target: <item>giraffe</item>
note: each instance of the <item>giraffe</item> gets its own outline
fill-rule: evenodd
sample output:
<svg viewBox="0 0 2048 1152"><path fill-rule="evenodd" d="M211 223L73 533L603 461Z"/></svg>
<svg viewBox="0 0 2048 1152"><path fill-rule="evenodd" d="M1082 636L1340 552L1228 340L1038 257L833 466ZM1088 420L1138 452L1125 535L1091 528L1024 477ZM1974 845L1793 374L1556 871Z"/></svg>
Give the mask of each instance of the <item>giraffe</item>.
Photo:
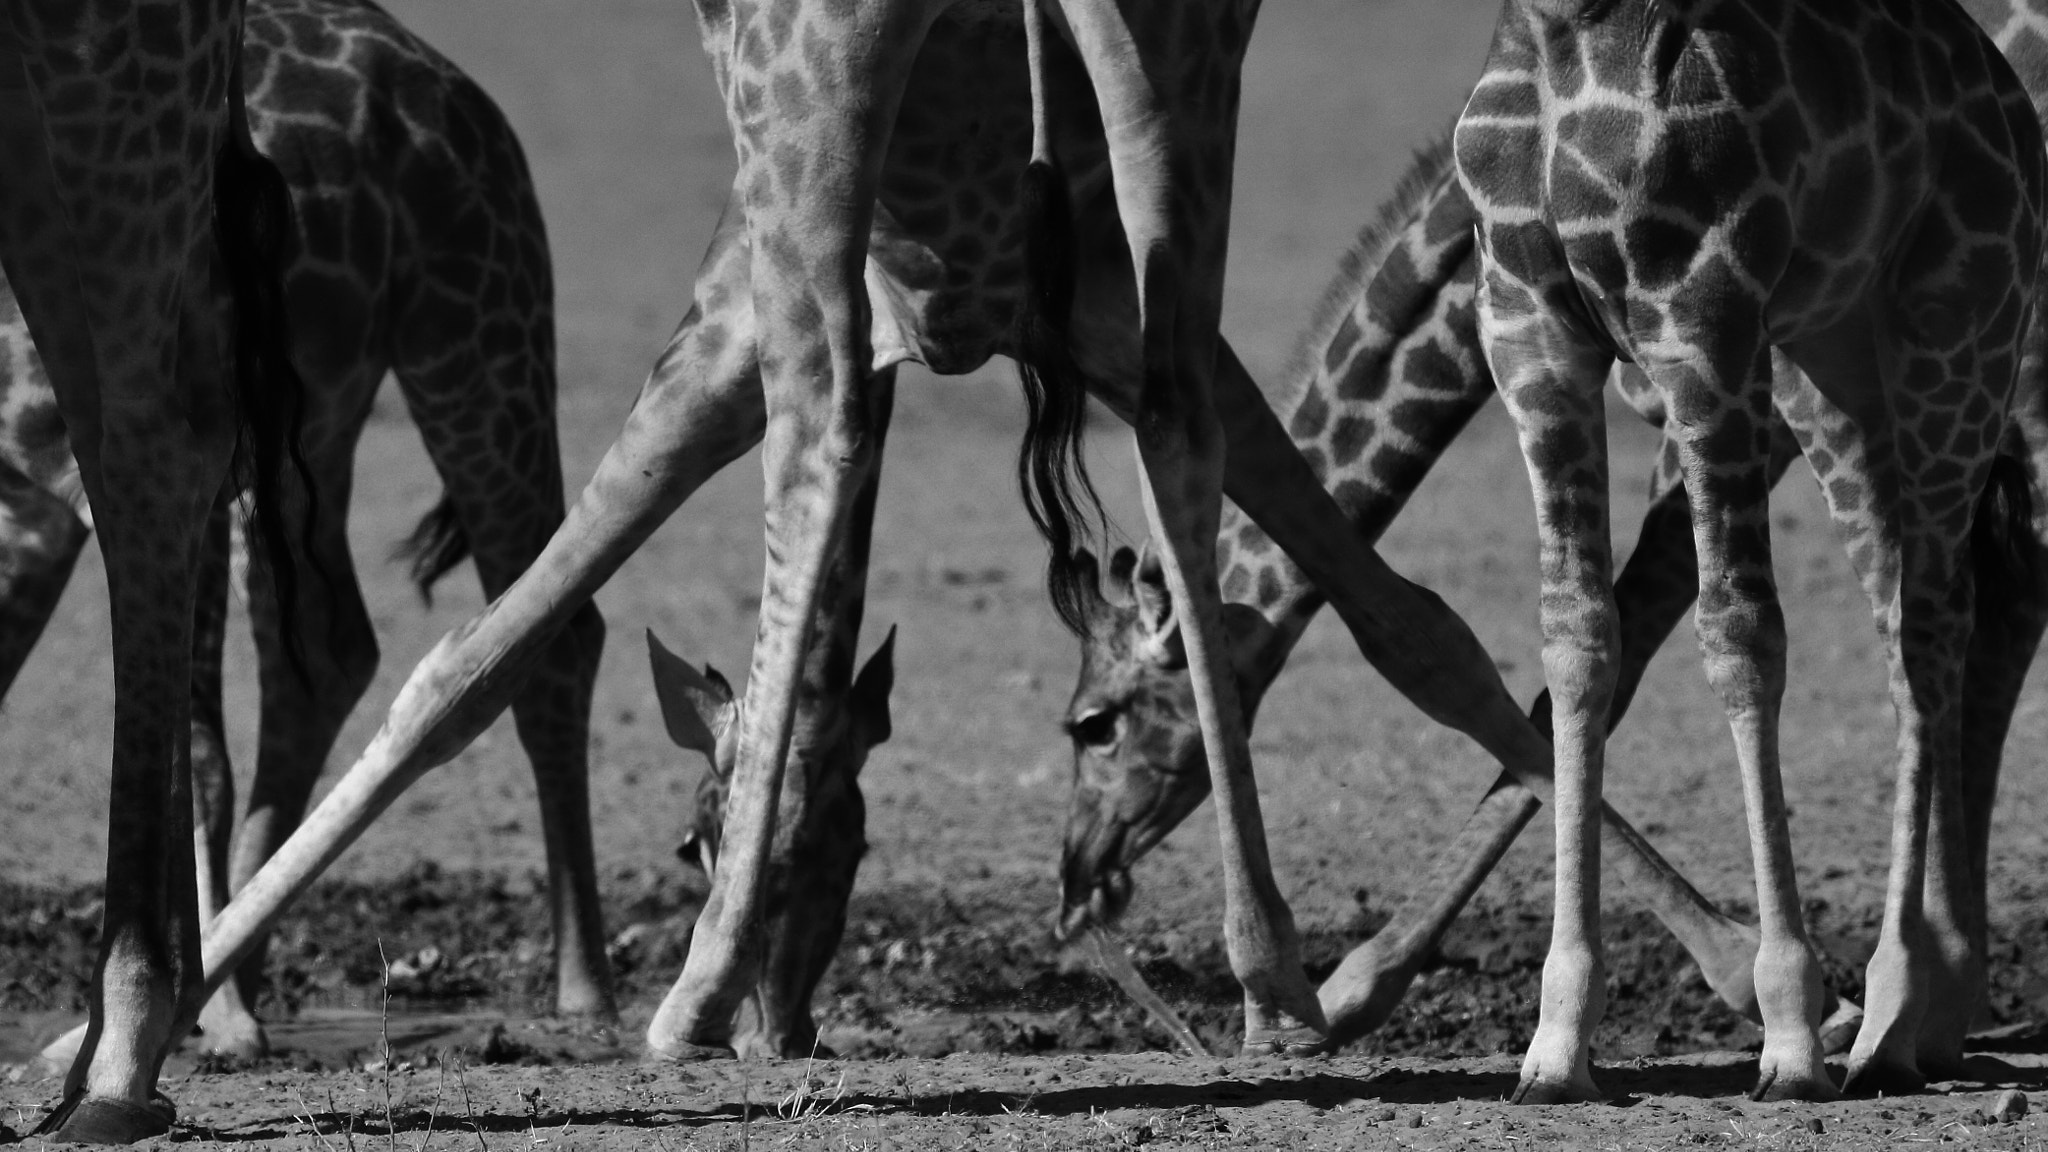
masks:
<svg viewBox="0 0 2048 1152"><path fill-rule="evenodd" d="M1424 148L1376 219L1349 249L1304 334L1289 371L1294 390L1287 422L1358 531L1375 540L1473 412L1493 397L1473 315L1472 209L1448 164L1447 141ZM1170 625L1170 603L1148 615L1134 597L1096 598L1065 723L1075 754L1075 778L1063 856L1063 922L1117 918L1131 898L1130 867L1207 795L1185 673L1158 638ZM1986 956L1989 825L2011 715L2048 621L2048 596L2022 587L2003 599L1979 597L1965 673L1962 774L1973 955ZM1538 807L1534 795L1503 773L1472 814L1440 888L1405 902L1391 923L1339 970L1355 989L1322 993L1337 1038L1350 1033L1333 1001L1374 1005L1352 1019L1360 1031L1378 1026L1476 884ZM1622 717L1649 660L1695 599L1698 575L1676 441L1666 438L1649 482L1650 511L1615 587L1621 654L1610 724ZM1312 584L1252 522L1227 507L1218 543L1223 591L1245 625L1233 631L1233 663L1251 712L1323 602ZM2048 103L2048 4L2040 0L1964 0L1964 7L1993 37L2041 111ZM2048 388L2038 351L2029 353L2012 401L2034 492L2045 492ZM1634 366L1617 365L1609 381L1655 425L1663 422L1659 398ZM1774 486L1799 446L1774 414L1768 482ZM1853 1018L1843 1015L1822 1033L1830 1053L1854 1038ZM2037 518L2031 543L2037 569L2048 570L2048 519ZM1532 719L1548 727L1548 695L1532 706ZM1986 1005L1982 982L1968 994L1975 1013ZM1754 997L1731 1005L1755 1019ZM1709 983L1727 995L1704 960Z"/></svg>
<svg viewBox="0 0 2048 1152"><path fill-rule="evenodd" d="M187 697L197 563L210 509L238 452L255 480L255 529L285 594L295 586L286 491L300 382L288 359L279 252L290 207L279 178L251 145L234 74L241 7L232 1L95 0L83 4L11 5L0 28L0 146L10 163L0 186L0 260L48 366L106 556L113 626L116 703L105 904L88 1033L66 1079L63 1102L41 1129L59 1142L127 1142L166 1131L174 1110L154 1085L182 1018L197 1010L202 980L193 866ZM233 349L214 309L216 285L233 286Z"/></svg>
<svg viewBox="0 0 2048 1152"><path fill-rule="evenodd" d="M1071 291L1039 295L1040 314L1064 321L1074 366L1113 412L1136 416L1144 343L1133 335L1137 284L1088 72L1067 33L1031 38L1016 4L935 2L886 34L831 35L810 7L699 6L700 26L731 110L763 116L748 131L773 129L763 102L812 92L801 45L853 43L889 56L890 98L866 112L873 136L822 164L792 143L779 166L743 170L698 275L692 306L646 383L623 431L540 558L496 603L442 640L412 675L375 740L285 846L209 927L203 947L210 982L237 962L250 941L412 781L452 756L494 717L539 646L703 480L765 438L771 425L762 349L812 348L820 330L863 352L873 376L913 358L942 373L964 373L996 353L1025 350L1016 319L1025 290L1024 221L1016 196L1034 141L1028 39L1036 39L1048 94L1040 118L1058 144L1063 180L1048 181L1072 212ZM1547 791L1550 745L1508 696L1485 649L1440 598L1401 578L1353 534L1226 343L1216 344L1213 396L1224 441L1224 491L1270 532L1327 592L1369 660L1429 715L1469 735L1519 778ZM820 278L846 289L866 323L849 334L840 313L766 319L772 264L796 258L790 246L761 244L752 199L757 179L837 189L847 157L863 157L862 194L812 197L867 221L839 272ZM1285 904L1240 836L1230 866L1266 912L1228 931L1261 999L1248 1016L1248 1051L1302 1050L1323 1045L1318 1012L1282 925ZM649 1044L660 1056L725 1051L736 983L722 962L715 982L690 969L649 1029ZM719 885L752 891L734 881L734 805L721 847ZM771 622L791 623L783 597L795 589L777 580L764 596ZM841 9L848 20L901 11L879 3ZM749 755L741 755L734 779L750 783ZM780 417L780 436L811 427ZM1058 247L1031 262L1059 268ZM745 712L757 725L766 711L750 698ZM874 77L866 58L844 76ZM1214 165L1209 190L1221 188L1226 166ZM1257 822L1229 804L1240 831ZM881 425L870 407L864 426L871 437ZM1234 79L1212 90L1234 101ZM874 460L841 457L870 474ZM1156 122L1133 111L1126 127ZM693 954L714 934L698 931Z"/></svg>
<svg viewBox="0 0 2048 1152"><path fill-rule="evenodd" d="M319 498L309 548L324 577L304 590L299 618L320 642L307 648L308 677L291 673L270 582L252 580L252 622L261 659L263 727L248 816L229 856L235 797L218 699L225 602L225 517L217 518L195 625L194 763L202 918L210 918L295 828L343 722L370 685L379 654L346 539L354 451L387 368L394 373L446 491L409 542L421 594L474 549L486 597L504 590L560 523L563 501L556 431L551 272L543 220L521 147L501 112L465 74L367 0L258 0L246 10L241 63L253 140L278 165L294 198L298 243L285 288L298 323L294 359L309 384L302 446ZM585 606L513 705L535 775L548 854L560 1014L614 1017L587 811L588 714L604 630L595 606ZM0 691L4 693L46 622L87 535L76 469L56 401L11 295L0 286L0 456L24 482L0 487L0 506L12 515L0 543L0 588L13 626L0 633ZM261 971L260 950L211 1000L200 1021L209 1049L255 1056L267 1047L251 1008Z"/></svg>
<svg viewBox="0 0 2048 1152"><path fill-rule="evenodd" d="M1286 420L1291 433L1364 540L1376 541L1444 450L1494 391L1477 343L1472 280L1472 210L1454 174L1446 136L1420 150L1389 199L1343 257L1290 361ZM1076 764L1063 857L1059 935L1069 936L1089 922L1115 922L1132 897L1130 868L1207 796L1172 602L1147 549L1142 558L1126 547L1110 565L1107 593L1092 597L1078 680L1065 716ZM1318 991L1337 1044L1383 1024L1469 896L1538 808L1536 795L1505 773L1493 784L1424 890L1404 900L1393 921L1346 959ZM1216 543L1238 684L1252 716L1322 601L1311 583L1252 521L1228 508ZM1667 458L1652 479L1653 509L1618 588L1629 658L1614 709L1618 718L1651 655L1691 599L1691 544L1680 491L1674 516ZM1736 923L1686 886L1651 884L1637 892L1690 950L1710 987L1740 1014L1759 1015L1749 977L1757 942L1755 929ZM1623 394L1656 422L1662 415L1638 373L1616 372ZM1845 1002L1828 1020L1828 1039L1844 1046L1853 1036L1858 1010ZM1781 427L1774 441L1773 476L1783 471L1798 449ZM1547 728L1548 699L1538 699L1530 719Z"/></svg>
<svg viewBox="0 0 2048 1152"><path fill-rule="evenodd" d="M1701 589L1696 621L1709 680L1725 702L1744 782L1762 936L1754 978L1766 1032L1755 1097L1823 1099L1839 1092L1821 1060L1819 970L1801 920L1775 747L1785 643L1770 572L1767 471L1774 354L1792 382L1776 403L1822 480L1833 517L1876 545L1852 551L1886 645L1900 730L1892 864L1880 941L1867 971L1867 1014L1849 1058L1851 1088L1917 1088L1922 1068L1959 1064L1965 1011L1933 1006L1934 973L1969 974L1967 862L1959 840L1960 691L1973 609L1970 539L1993 540L2026 503L2023 466L1998 458L2039 252L2042 128L2020 84L1981 28L1945 2L1863 6L1669 0L1643 7L1509 0L1483 75L1454 133L1454 157L1478 215L1479 337L1520 437L1535 494L1543 587L1544 660L1558 749L1556 907L1539 1017L1515 1099L1536 1102L1597 1098L1586 1047L1604 996L1597 944L1600 758L1617 665L1601 384L1617 356L1638 364L1663 399L1692 513ZM1984 565L1987 595L2000 595L1998 564Z"/></svg>

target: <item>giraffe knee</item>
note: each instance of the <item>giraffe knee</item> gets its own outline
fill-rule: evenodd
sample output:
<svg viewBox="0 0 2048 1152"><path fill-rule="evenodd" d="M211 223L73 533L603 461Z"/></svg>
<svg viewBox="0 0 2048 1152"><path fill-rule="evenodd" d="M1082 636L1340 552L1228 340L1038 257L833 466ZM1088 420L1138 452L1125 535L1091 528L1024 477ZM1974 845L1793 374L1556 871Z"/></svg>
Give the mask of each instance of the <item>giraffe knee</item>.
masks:
<svg viewBox="0 0 2048 1152"><path fill-rule="evenodd" d="M1785 685L1786 631L1781 609L1774 595L1766 597L1715 597L1702 596L1695 620L1707 679L1727 708L1742 710L1773 703L1782 697Z"/></svg>

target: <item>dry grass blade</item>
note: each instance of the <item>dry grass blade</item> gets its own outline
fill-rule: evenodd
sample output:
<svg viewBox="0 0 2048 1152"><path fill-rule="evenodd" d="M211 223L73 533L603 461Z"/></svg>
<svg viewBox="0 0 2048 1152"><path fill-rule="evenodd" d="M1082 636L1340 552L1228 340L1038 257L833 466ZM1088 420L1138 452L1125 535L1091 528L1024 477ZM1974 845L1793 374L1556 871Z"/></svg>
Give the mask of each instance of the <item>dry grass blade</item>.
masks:
<svg viewBox="0 0 2048 1152"><path fill-rule="evenodd" d="M381 968L381 1005L379 1027L381 1054L381 1082L387 1133L387 1152L397 1152L396 1129L393 1112L390 1081L392 1072L393 1053L389 1038L388 1025L390 997L390 964L380 935L377 942Z"/></svg>
<svg viewBox="0 0 2048 1152"><path fill-rule="evenodd" d="M1122 944L1111 935L1108 929L1098 924L1090 926L1085 934L1091 957L1105 976L1118 986L1144 1009L1191 1055L1207 1058L1212 1056L1186 1022L1152 990L1135 968Z"/></svg>
<svg viewBox="0 0 2048 1152"><path fill-rule="evenodd" d="M328 1152L334 1152L334 1148L325 1135L321 1133L314 1119L313 1111L301 1092L295 1092L302 1114L296 1118L301 1120L319 1141L322 1147Z"/></svg>
<svg viewBox="0 0 2048 1152"><path fill-rule="evenodd" d="M466 1066L458 1062L456 1068L459 1086L462 1091L465 1113L477 1142L480 1152L490 1152L488 1145L475 1116L472 1100L466 1082Z"/></svg>

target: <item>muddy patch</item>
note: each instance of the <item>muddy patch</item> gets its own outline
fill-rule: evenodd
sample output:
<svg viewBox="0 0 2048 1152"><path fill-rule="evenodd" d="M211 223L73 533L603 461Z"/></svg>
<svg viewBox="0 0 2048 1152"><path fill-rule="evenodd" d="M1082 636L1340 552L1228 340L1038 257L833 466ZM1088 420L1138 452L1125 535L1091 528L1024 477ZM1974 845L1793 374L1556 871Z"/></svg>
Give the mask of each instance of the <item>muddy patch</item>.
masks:
<svg viewBox="0 0 2048 1152"><path fill-rule="evenodd" d="M450 1051L480 1063L548 1063L623 1058L682 961L702 890L681 876L621 872L607 883L607 920L626 1022L618 1032L593 1032L545 1020L551 1001L545 896L534 877L447 871L426 864L388 884L320 884L283 923L272 947L260 1012L272 1022L284 1067L349 1068L380 1060L383 1029L399 1057ZM1171 1038L1081 959L1050 942L1043 917L1019 909L993 889L956 897L904 891L857 894L837 961L821 987L817 1007L825 1044L845 1057L1136 1052L1168 1048ZM1361 1055L1458 1057L1519 1053L1532 1032L1548 919L1532 911L1481 902L1459 919L1393 1019L1351 1049ZM1609 1012L1594 1041L1601 1060L1754 1049L1761 1033L1718 1003L1681 949L1645 914L1616 912L1608 917ZM11 1057L60 1030L84 1010L99 916L97 892L0 886L0 1047ZM1140 919L1124 934L1139 970L1213 1051L1231 1051L1241 1025L1241 999L1217 938ZM2048 967L2048 920L2003 921L1994 928L1992 1012L1979 1049L2048 1052ZM1860 997L1861 963L1876 935L1876 909L1846 913L1816 900L1808 908L1835 989ZM1303 928L1310 975L1319 980L1387 919L1385 910L1360 903L1346 921Z"/></svg>

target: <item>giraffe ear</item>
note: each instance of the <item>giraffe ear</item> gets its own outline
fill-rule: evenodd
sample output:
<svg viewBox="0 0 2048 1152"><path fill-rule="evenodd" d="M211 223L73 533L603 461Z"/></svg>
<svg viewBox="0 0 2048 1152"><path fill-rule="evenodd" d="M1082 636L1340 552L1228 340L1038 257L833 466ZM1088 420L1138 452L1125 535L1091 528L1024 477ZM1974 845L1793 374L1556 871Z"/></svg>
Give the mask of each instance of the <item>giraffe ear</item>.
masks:
<svg viewBox="0 0 2048 1152"><path fill-rule="evenodd" d="M858 730L870 749L887 741L893 733L889 701L894 681L893 650L897 630L893 625L885 638L858 673L850 691L849 705Z"/></svg>
<svg viewBox="0 0 2048 1152"><path fill-rule="evenodd" d="M707 665L702 673L666 648L649 628L646 633L655 691L669 736L679 747L699 752L716 765L717 734L730 723L738 708L731 687L718 672Z"/></svg>

